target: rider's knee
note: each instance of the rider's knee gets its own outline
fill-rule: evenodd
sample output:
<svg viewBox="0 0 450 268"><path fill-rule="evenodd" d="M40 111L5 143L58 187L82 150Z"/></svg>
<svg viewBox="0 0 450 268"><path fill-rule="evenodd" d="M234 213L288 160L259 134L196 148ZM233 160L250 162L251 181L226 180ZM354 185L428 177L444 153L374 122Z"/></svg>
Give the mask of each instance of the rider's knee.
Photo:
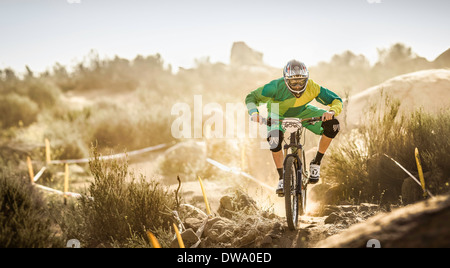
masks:
<svg viewBox="0 0 450 268"><path fill-rule="evenodd" d="M270 150L273 152L277 152L281 151L282 147L283 136L283 132L279 130L273 130L268 133L268 137L267 140L270 146Z"/></svg>
<svg viewBox="0 0 450 268"><path fill-rule="evenodd" d="M339 121L335 118L334 119L326 121L322 123L323 133L325 136L332 139L336 137L340 130L340 125Z"/></svg>

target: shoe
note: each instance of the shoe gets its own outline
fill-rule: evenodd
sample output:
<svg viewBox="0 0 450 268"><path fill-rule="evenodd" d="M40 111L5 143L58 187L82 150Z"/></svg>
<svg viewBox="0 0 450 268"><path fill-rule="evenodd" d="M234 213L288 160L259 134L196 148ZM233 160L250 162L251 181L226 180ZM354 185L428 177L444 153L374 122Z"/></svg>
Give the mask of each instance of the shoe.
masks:
<svg viewBox="0 0 450 268"><path fill-rule="evenodd" d="M310 166L310 174L309 183L311 184L315 184L319 182L320 174L320 165L315 164L311 163Z"/></svg>
<svg viewBox="0 0 450 268"><path fill-rule="evenodd" d="M284 186L283 179L281 179L280 181L279 179L278 185L276 190L276 194L280 197L283 197L284 195Z"/></svg>

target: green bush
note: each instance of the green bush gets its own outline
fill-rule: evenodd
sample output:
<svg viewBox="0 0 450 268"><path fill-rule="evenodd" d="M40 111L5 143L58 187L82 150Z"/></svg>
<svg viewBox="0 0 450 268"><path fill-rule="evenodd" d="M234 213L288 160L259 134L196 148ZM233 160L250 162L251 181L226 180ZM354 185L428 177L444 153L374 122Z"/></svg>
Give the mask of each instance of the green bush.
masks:
<svg viewBox="0 0 450 268"><path fill-rule="evenodd" d="M3 173L0 179L0 248L36 248L63 247L63 242L57 236L52 223L49 219L49 214L46 205L40 192L26 180L16 175L12 175Z"/></svg>
<svg viewBox="0 0 450 268"><path fill-rule="evenodd" d="M59 223L65 234L70 234L80 240L85 247L150 247L146 235L146 231L150 231L157 235L163 247L170 245L169 235L173 220L171 213L176 207L176 201L175 194L159 184L142 176L138 176L128 171L128 164L125 160L101 161L95 148L93 160L89 163L94 180L90 186L87 195L93 198L82 198L78 204L72 206L63 223Z"/></svg>

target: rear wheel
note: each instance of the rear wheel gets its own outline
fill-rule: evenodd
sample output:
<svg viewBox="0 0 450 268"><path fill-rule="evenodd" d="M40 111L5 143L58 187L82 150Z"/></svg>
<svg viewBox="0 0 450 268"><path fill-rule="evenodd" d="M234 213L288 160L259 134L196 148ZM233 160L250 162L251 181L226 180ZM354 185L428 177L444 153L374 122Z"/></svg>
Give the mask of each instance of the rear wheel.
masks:
<svg viewBox="0 0 450 268"><path fill-rule="evenodd" d="M301 178L297 178L298 175L296 162L296 158L290 155L286 160L284 168L284 188L285 200L286 218L288 226L290 230L296 230L298 226L298 219L300 210L299 208L303 203L301 197L298 192L299 187L298 182L301 181ZM301 210L303 214L303 209L301 209Z"/></svg>

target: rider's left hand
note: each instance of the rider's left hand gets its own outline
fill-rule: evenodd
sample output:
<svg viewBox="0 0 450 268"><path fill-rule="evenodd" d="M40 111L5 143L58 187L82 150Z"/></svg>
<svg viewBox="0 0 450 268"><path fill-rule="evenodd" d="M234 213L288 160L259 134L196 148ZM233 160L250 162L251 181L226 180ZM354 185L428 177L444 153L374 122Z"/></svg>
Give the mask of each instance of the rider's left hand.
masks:
<svg viewBox="0 0 450 268"><path fill-rule="evenodd" d="M334 115L335 115L335 112L333 111L328 111L330 112L325 112L322 117L322 121L325 121L332 120Z"/></svg>

